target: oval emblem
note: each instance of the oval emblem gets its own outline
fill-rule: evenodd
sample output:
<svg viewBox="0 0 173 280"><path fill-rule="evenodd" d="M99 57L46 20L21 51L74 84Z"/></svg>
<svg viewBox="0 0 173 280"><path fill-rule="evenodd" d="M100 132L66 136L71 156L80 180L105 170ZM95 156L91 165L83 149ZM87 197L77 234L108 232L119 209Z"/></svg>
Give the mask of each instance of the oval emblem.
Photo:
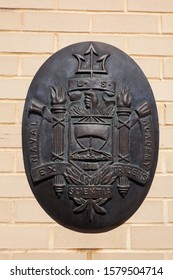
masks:
<svg viewBox="0 0 173 280"><path fill-rule="evenodd" d="M149 84L144 74L135 62L126 54L113 46L97 42L85 42L68 46L54 54L44 63L35 76L30 86L26 100L23 117L23 150L25 167L28 180L34 195L45 211L56 221L64 226L77 231L86 232L101 232L109 230L122 224L133 215L145 198L151 186L157 163L159 135L158 130L158 119L155 101Z"/></svg>

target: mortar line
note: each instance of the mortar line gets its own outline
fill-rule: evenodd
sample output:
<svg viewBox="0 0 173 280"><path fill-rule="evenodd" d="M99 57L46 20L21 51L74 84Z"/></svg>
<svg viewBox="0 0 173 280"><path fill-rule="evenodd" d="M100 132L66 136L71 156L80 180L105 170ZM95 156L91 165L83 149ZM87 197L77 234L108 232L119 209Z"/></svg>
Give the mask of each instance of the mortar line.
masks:
<svg viewBox="0 0 173 280"><path fill-rule="evenodd" d="M92 251L91 250L87 250L86 257L87 260L92 260Z"/></svg>
<svg viewBox="0 0 173 280"><path fill-rule="evenodd" d="M127 228L127 238L126 243L127 241L126 245L127 243L127 250L131 250L131 229L130 224Z"/></svg>
<svg viewBox="0 0 173 280"><path fill-rule="evenodd" d="M168 224L168 204L166 199L163 199L163 212L164 224Z"/></svg>
<svg viewBox="0 0 173 280"><path fill-rule="evenodd" d="M91 35L93 28L93 19L92 14L90 14L89 19L89 32Z"/></svg>
<svg viewBox="0 0 173 280"><path fill-rule="evenodd" d="M49 232L48 248L49 249L54 249L54 236L53 229L54 228L50 227Z"/></svg>
<svg viewBox="0 0 173 280"><path fill-rule="evenodd" d="M162 15L159 15L158 22L158 24L159 34L163 34L163 28L162 19Z"/></svg>
<svg viewBox="0 0 173 280"><path fill-rule="evenodd" d="M128 13L128 0L124 0L124 13Z"/></svg>

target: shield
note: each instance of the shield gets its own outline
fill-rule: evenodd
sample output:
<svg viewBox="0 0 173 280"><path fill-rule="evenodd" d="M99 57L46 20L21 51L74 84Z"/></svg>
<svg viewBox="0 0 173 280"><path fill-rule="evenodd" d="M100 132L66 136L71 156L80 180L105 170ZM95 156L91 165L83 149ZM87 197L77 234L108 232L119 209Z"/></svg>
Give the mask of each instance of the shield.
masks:
<svg viewBox="0 0 173 280"><path fill-rule="evenodd" d="M120 50L107 44L96 42L85 42L68 46L51 56L38 71L31 84L27 96L23 116L23 151L25 168L28 180L34 195L45 211L57 222L70 229L82 232L103 232L121 225L133 215L145 198L150 188L154 175L157 163L159 135L158 130L158 122L156 106L152 91L146 77L136 63L128 56Z"/></svg>

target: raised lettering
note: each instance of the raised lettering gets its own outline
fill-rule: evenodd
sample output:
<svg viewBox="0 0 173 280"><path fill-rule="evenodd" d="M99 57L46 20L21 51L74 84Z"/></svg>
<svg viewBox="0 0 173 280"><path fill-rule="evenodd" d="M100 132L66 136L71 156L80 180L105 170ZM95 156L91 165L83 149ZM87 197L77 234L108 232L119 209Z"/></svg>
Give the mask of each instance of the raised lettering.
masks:
<svg viewBox="0 0 173 280"><path fill-rule="evenodd" d="M39 158L38 143L38 134L37 125L39 124L35 123L31 123L29 127L29 145L30 155L30 159L31 163L35 163L38 162Z"/></svg>
<svg viewBox="0 0 173 280"><path fill-rule="evenodd" d="M55 173L56 171L56 167L54 166L48 166L48 173Z"/></svg>
<svg viewBox="0 0 173 280"><path fill-rule="evenodd" d="M40 168L39 170L40 176L45 176L46 175L45 168Z"/></svg>
<svg viewBox="0 0 173 280"><path fill-rule="evenodd" d="M78 80L77 83L78 87L83 87L84 83L82 80Z"/></svg>
<svg viewBox="0 0 173 280"><path fill-rule="evenodd" d="M38 159L37 155L31 155L30 158L31 162L37 162L38 160Z"/></svg>
<svg viewBox="0 0 173 280"><path fill-rule="evenodd" d="M37 130L35 129L31 129L30 131L30 135L36 136L37 134Z"/></svg>
<svg viewBox="0 0 173 280"><path fill-rule="evenodd" d="M151 130L152 132L151 124L151 120L145 120L143 121L144 127L144 138L145 140L144 147L143 164L147 171L150 169L152 160L152 151L153 147L152 146L152 135Z"/></svg>
<svg viewBox="0 0 173 280"><path fill-rule="evenodd" d="M101 81L101 87L105 88L107 86L107 82L105 81Z"/></svg>

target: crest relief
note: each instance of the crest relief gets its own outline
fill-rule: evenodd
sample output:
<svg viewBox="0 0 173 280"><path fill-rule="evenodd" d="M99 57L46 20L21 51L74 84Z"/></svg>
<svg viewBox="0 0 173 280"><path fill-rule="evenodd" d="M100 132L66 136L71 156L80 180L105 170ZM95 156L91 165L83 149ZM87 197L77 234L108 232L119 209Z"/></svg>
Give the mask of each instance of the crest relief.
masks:
<svg viewBox="0 0 173 280"><path fill-rule="evenodd" d="M29 89L25 105L23 120L23 150L26 173L32 190L39 203L52 218L61 224L71 229L83 232L100 232L109 230L123 224L138 209L150 188L156 167L158 150L158 129L157 112L153 94L146 78L134 61L124 53L116 48L103 43L93 42L86 42L72 45L59 51L47 60L39 70L33 80Z"/></svg>

